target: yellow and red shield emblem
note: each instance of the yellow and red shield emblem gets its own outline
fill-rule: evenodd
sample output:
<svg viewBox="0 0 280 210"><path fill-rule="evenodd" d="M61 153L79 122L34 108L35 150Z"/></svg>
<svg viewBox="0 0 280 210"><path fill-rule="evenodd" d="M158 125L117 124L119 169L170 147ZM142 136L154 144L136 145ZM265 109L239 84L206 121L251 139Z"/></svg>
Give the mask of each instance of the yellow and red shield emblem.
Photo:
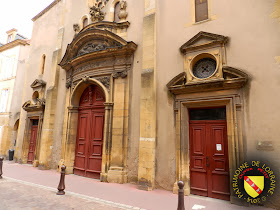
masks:
<svg viewBox="0 0 280 210"><path fill-rule="evenodd" d="M264 188L264 176L244 176L244 188L248 195L252 197L253 198L255 198L261 194Z"/></svg>

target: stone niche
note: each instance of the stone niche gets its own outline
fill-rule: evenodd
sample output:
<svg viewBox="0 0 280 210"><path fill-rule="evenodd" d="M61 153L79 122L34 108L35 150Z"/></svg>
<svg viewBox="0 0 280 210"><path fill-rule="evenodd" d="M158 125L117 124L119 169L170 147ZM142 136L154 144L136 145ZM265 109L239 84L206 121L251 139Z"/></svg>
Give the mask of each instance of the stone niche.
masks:
<svg viewBox="0 0 280 210"><path fill-rule="evenodd" d="M82 29L74 38L67 48L64 56L59 65L66 71L66 85L67 89L66 100L64 127L62 143L62 158L60 162L65 164L67 168L67 173L73 173L75 165L75 157L79 107L79 103L82 93L88 86L93 84L99 87L103 91L105 98L105 111L102 154L102 170L100 176L100 181L123 183L127 182L127 171L126 164L127 158L128 124L129 102L131 66L133 62L133 55L137 45L133 42L128 42L113 32L115 28L127 28L129 24L125 23L120 24L104 21L91 24Z"/></svg>
<svg viewBox="0 0 280 210"><path fill-rule="evenodd" d="M190 194L190 165L189 142L190 138L189 133L189 110L195 108L225 107L226 111L226 120L228 148L229 172L230 181L232 179L232 175L237 165L244 161L243 125L243 88L248 79L248 75L242 70L235 68L226 65L226 44L229 38L224 36L205 32L200 32L180 47L180 51L184 57L184 71L173 78L167 85L168 90L174 95L174 109L176 133L176 181L174 184L173 192L178 192L177 182L181 180L185 182L185 186L184 191L186 195ZM232 188L230 194L230 200L234 203L239 203L235 197Z"/></svg>

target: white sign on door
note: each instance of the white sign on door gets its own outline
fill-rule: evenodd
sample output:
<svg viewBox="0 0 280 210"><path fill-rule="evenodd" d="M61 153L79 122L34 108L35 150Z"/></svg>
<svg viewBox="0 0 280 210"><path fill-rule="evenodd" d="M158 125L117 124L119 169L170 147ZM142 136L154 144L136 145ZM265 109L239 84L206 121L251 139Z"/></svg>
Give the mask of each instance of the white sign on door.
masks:
<svg viewBox="0 0 280 210"><path fill-rule="evenodd" d="M216 150L218 151L222 151L222 145L220 144L216 144Z"/></svg>

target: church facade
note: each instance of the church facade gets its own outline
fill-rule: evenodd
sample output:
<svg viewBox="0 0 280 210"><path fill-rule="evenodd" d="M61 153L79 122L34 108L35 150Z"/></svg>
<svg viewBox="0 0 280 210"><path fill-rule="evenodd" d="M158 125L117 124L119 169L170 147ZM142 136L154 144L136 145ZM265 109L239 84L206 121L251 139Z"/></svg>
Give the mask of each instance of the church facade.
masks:
<svg viewBox="0 0 280 210"><path fill-rule="evenodd" d="M194 0L182 0L174 2L163 0L127 1L109 0L96 0L68 1L55 0L52 4L33 18L34 24L24 90L15 157L18 162L32 164L40 169L59 168L63 163L68 173L99 179L104 182L125 183L136 183L139 189L148 190L161 188L177 192L177 182L182 179L185 183L185 195L194 194L231 201L235 203L239 202L230 186L234 170L246 160L258 158L268 160L271 167L279 165L280 160L277 156L280 147L279 136L279 90L280 40L279 1L242 1L242 7L240 1ZM273 170L279 174L279 168Z"/></svg>

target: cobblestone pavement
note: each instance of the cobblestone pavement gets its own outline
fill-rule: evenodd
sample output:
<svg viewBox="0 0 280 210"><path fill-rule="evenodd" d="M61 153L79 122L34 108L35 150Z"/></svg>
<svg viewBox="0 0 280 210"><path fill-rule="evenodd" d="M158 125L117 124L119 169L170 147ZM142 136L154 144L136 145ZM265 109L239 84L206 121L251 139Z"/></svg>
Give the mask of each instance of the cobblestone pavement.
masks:
<svg viewBox="0 0 280 210"><path fill-rule="evenodd" d="M15 210L20 209L29 210L44 210L44 209L48 210L57 209L62 210L77 209L82 210L86 209L107 210L134 209L118 206L112 202L104 203L107 201L101 200L100 201L73 194L66 193L66 195L56 195L55 189L46 188L42 187L34 186L10 180L11 179L2 179L0 182L0 210Z"/></svg>

